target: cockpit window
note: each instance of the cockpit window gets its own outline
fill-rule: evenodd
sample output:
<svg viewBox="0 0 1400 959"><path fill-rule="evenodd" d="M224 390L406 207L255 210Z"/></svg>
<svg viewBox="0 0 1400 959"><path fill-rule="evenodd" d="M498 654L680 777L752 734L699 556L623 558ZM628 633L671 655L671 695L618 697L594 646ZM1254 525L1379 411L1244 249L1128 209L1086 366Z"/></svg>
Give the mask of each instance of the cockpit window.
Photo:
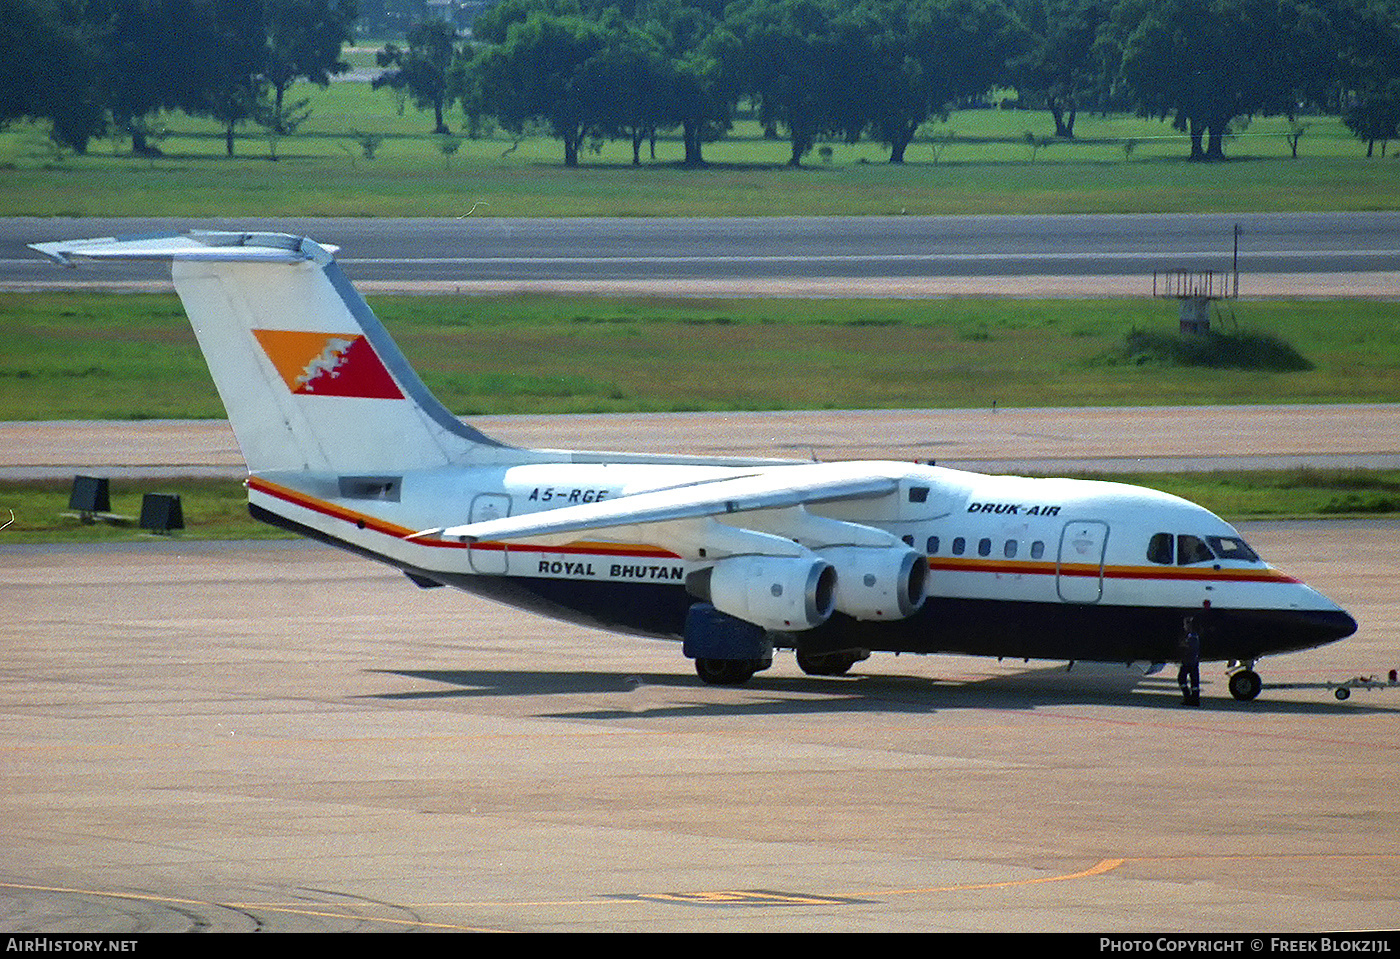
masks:
<svg viewBox="0 0 1400 959"><path fill-rule="evenodd" d="M1201 537L1160 532L1152 536L1147 547L1147 559L1151 562L1166 565L1176 564L1183 565L1213 561L1217 559L1261 562L1259 556L1239 537Z"/></svg>
<svg viewBox="0 0 1400 959"><path fill-rule="evenodd" d="M1240 560L1250 562L1258 562L1261 558L1243 540L1236 537L1207 537L1207 541L1218 557L1224 560Z"/></svg>
<svg viewBox="0 0 1400 959"><path fill-rule="evenodd" d="M1185 565L1204 562L1212 562L1215 558L1215 554L1202 538L1185 534L1177 536L1177 565Z"/></svg>

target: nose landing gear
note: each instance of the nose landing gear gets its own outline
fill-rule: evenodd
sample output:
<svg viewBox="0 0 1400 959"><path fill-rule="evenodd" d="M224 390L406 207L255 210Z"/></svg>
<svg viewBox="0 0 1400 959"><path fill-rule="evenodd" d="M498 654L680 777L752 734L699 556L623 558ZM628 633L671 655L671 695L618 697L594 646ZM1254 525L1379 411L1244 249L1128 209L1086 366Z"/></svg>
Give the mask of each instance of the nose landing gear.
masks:
<svg viewBox="0 0 1400 959"><path fill-rule="evenodd" d="M1249 701L1255 699L1262 690L1262 681L1258 673L1254 671L1252 660L1248 662L1233 664L1236 668L1228 671L1228 687L1231 694L1235 699L1242 701Z"/></svg>

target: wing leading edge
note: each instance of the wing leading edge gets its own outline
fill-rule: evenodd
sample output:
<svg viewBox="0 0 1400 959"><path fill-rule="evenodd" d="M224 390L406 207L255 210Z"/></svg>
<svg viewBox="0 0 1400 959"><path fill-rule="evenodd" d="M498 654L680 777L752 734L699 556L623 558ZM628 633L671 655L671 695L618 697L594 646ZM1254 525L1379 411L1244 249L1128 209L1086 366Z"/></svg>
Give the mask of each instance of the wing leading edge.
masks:
<svg viewBox="0 0 1400 959"><path fill-rule="evenodd" d="M769 469L727 478L637 493L613 499L451 527L431 529L414 534L417 538L436 536L469 542L536 537L703 518L760 510L773 510L841 500L879 498L897 491L900 477L871 468L871 464L806 464Z"/></svg>

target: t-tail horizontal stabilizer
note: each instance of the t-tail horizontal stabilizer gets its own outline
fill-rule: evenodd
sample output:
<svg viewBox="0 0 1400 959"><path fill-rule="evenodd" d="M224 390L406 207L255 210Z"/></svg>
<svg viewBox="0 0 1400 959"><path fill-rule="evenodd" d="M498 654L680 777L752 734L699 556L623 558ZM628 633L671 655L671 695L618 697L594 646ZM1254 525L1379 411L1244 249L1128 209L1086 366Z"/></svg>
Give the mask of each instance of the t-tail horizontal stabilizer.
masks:
<svg viewBox="0 0 1400 959"><path fill-rule="evenodd" d="M335 474L390 473L443 466L519 461L525 454L500 444L459 421L428 390L332 257L334 248L285 234L204 232L173 236L92 239L35 244L33 248L69 267L81 260L166 260L250 471L306 471Z"/></svg>

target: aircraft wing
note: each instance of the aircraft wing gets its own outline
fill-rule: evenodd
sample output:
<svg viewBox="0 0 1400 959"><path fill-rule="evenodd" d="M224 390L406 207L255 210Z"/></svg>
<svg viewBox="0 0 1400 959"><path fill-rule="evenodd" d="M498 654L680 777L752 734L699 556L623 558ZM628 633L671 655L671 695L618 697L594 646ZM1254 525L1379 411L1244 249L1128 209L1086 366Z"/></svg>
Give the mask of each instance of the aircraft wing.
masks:
<svg viewBox="0 0 1400 959"><path fill-rule="evenodd" d="M470 542L562 534L620 526L657 523L700 518L758 510L781 509L813 503L881 497L897 491L899 478L880 471L875 463L846 464L807 464L774 468L733 477L637 493L608 500L536 512L482 522L419 532L414 537L435 535Z"/></svg>

